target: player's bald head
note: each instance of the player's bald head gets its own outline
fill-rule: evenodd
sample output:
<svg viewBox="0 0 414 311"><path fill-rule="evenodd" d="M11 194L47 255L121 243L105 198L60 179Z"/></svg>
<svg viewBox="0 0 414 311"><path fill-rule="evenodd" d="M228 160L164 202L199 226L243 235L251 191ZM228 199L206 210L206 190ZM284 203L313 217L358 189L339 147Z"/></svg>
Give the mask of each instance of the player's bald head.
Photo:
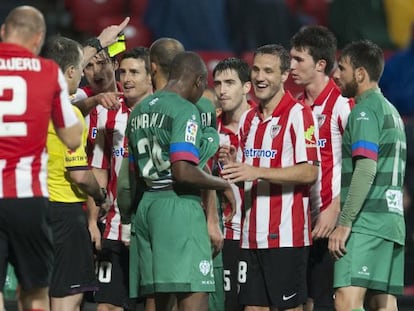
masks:
<svg viewBox="0 0 414 311"><path fill-rule="evenodd" d="M161 38L154 41L150 47L150 57L151 61L157 64L161 68L163 73L168 76L170 69L171 64L175 56L179 53L184 52L184 47L181 42L172 38L168 38L164 37L166 38Z"/></svg>
<svg viewBox="0 0 414 311"><path fill-rule="evenodd" d="M6 40L8 36L12 35L17 35L23 38L30 39L33 35L46 32L46 26L43 14L37 9L31 6L19 6L12 10L6 18L4 24L4 28L3 39Z"/></svg>

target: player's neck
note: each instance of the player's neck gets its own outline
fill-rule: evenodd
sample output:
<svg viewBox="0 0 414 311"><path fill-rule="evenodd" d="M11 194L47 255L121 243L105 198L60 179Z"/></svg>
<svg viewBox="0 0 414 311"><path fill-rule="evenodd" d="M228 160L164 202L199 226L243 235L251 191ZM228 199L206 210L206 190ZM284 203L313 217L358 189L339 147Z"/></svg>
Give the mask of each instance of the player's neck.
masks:
<svg viewBox="0 0 414 311"><path fill-rule="evenodd" d="M320 75L322 76L317 76L314 80L305 87L305 102L309 105L313 105L316 99L321 93L329 82L329 77L325 75Z"/></svg>
<svg viewBox="0 0 414 311"><path fill-rule="evenodd" d="M265 119L273 114L274 111L281 101L285 93L283 86L281 88L271 99L263 101L260 103L262 110L263 115L263 119Z"/></svg>
<svg viewBox="0 0 414 311"><path fill-rule="evenodd" d="M159 90L163 89L166 85L167 83L167 79L162 76L158 75L155 80L154 86L155 84L155 90Z"/></svg>
<svg viewBox="0 0 414 311"><path fill-rule="evenodd" d="M358 96L369 90L373 89L377 89L379 87L377 82L371 81L367 82L359 85L356 96Z"/></svg>
<svg viewBox="0 0 414 311"><path fill-rule="evenodd" d="M227 127L231 128L235 125L237 129L242 114L250 108L250 106L247 101L247 99L244 99L240 105L235 109L231 111L226 111L224 114L223 122L226 126Z"/></svg>

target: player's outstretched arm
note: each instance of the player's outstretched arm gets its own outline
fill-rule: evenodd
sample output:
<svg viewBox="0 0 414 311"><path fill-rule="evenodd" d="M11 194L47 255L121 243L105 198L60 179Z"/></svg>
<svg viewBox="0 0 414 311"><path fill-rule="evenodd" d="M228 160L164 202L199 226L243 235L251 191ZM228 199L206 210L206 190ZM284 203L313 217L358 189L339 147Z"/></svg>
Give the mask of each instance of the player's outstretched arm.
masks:
<svg viewBox="0 0 414 311"><path fill-rule="evenodd" d="M89 61L95 54L99 52L103 49L116 42L120 33L123 31L130 21L130 17L126 17L119 25L112 25L107 27L103 29L99 36L89 39L83 49L83 54L84 54L82 63L84 68Z"/></svg>
<svg viewBox="0 0 414 311"><path fill-rule="evenodd" d="M192 187L196 187L201 189L224 190L230 188L230 184L225 180L219 177L214 176L206 173L197 166L189 162L185 161L176 161L171 166L172 170L172 174L176 182L184 184L187 184Z"/></svg>

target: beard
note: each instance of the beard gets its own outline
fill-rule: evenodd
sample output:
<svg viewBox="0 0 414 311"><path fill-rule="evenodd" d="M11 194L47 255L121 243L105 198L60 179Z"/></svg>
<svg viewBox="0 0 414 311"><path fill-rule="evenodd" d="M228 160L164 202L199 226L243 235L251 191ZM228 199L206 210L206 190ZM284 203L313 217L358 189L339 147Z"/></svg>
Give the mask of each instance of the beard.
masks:
<svg viewBox="0 0 414 311"><path fill-rule="evenodd" d="M341 91L343 96L348 98L355 97L357 93L358 89L358 84L355 78L353 78L353 79L351 82L341 85Z"/></svg>

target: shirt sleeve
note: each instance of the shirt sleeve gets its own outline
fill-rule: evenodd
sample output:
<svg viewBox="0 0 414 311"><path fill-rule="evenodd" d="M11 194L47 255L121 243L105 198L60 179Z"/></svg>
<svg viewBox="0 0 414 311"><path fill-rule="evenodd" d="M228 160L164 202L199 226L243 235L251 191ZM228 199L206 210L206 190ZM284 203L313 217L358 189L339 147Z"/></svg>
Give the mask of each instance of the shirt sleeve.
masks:
<svg viewBox="0 0 414 311"><path fill-rule="evenodd" d="M57 128L65 128L70 127L74 125L79 122L79 118L76 115L69 100L69 95L66 81L61 70L57 68L58 72L57 77L57 83L56 90L52 106L52 111L51 116L53 124Z"/></svg>
<svg viewBox="0 0 414 311"><path fill-rule="evenodd" d="M104 109L100 109L98 113L97 120L97 127L96 138L94 142L93 151L92 155L91 166L102 169L108 169L110 166L110 151L107 149L110 148L109 143L107 143L107 126L105 121L107 118L108 110Z"/></svg>
<svg viewBox="0 0 414 311"><path fill-rule="evenodd" d="M356 105L349 117L348 123L350 123L349 128L352 129L351 138L352 158L359 157L368 158L377 161L379 149L379 141L380 129L378 126L379 122L377 122L376 117L373 111L365 107L361 108Z"/></svg>
<svg viewBox="0 0 414 311"><path fill-rule="evenodd" d="M182 160L188 161L198 165L199 163L199 151L201 135L200 117L198 111L195 106L191 107L189 103L187 108L186 106L186 112L178 115L174 118L174 122L172 127L172 131L170 149L170 159L171 163Z"/></svg>
<svg viewBox="0 0 414 311"><path fill-rule="evenodd" d="M64 160L64 165L67 170L72 170L76 169L77 170L83 169L87 170L88 166L87 157L85 148L86 144L87 134L88 129L86 128L84 119L79 109L73 106L74 111L83 124L84 130L82 136L82 143L80 147L73 151L67 148L65 149Z"/></svg>

